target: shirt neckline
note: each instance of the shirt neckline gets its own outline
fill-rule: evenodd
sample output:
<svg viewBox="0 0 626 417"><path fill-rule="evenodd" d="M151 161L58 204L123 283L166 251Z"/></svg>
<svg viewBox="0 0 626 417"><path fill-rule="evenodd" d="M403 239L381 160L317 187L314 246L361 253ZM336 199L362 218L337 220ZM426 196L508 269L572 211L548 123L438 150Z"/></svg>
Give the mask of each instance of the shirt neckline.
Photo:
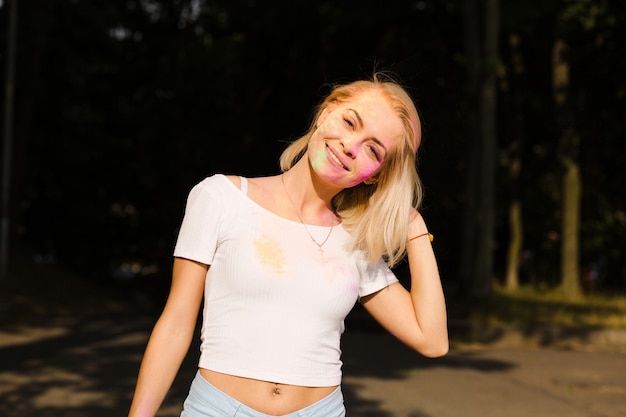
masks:
<svg viewBox="0 0 626 417"><path fill-rule="evenodd" d="M236 186L226 175L222 174L215 174L219 177L224 181L228 183L234 190L237 190L237 194L250 204L268 214L283 221L293 224L301 225L306 225L306 227L315 228L319 230L328 230L331 228L338 228L343 230L343 222L341 222L337 225L329 226L317 225L305 223L286 218L277 214L263 206L251 198L246 194L243 193L241 189Z"/></svg>

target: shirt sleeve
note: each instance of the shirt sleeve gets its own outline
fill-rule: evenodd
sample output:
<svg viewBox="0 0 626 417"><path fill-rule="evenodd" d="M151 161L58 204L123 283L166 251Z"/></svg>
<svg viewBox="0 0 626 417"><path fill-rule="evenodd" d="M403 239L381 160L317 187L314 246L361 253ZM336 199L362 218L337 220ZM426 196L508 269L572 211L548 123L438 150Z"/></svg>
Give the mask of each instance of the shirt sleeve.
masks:
<svg viewBox="0 0 626 417"><path fill-rule="evenodd" d="M213 261L214 256L218 243L220 219L222 208L221 202L214 190L213 179L209 177L192 188L188 196L184 215L174 251L174 256L188 259L210 265Z"/></svg>
<svg viewBox="0 0 626 417"><path fill-rule="evenodd" d="M368 264L364 255L360 262L360 279L359 298L372 294L390 285L399 281L393 272L382 258L375 264Z"/></svg>

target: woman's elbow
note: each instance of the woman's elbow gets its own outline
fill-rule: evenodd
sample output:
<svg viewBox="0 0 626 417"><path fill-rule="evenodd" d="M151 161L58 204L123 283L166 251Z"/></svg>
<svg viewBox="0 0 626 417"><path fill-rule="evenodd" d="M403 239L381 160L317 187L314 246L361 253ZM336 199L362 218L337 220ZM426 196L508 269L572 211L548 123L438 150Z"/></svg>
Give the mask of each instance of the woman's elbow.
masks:
<svg viewBox="0 0 626 417"><path fill-rule="evenodd" d="M449 352L449 341L447 335L437 340L422 341L421 343L416 343L409 346L416 351L422 355L429 358L436 358L444 356Z"/></svg>
<svg viewBox="0 0 626 417"><path fill-rule="evenodd" d="M424 356L430 358L436 358L445 356L449 351L449 344L447 339L444 343L440 343L417 351Z"/></svg>

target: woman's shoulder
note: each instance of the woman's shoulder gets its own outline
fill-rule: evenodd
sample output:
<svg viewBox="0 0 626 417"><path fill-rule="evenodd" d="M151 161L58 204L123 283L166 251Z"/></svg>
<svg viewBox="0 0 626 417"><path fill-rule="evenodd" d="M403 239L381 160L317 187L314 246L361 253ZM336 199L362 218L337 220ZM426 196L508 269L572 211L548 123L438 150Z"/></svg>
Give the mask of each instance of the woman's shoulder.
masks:
<svg viewBox="0 0 626 417"><path fill-rule="evenodd" d="M204 189L217 189L230 188L233 184L239 189L240 183L239 184L240 177L233 175L227 175L225 174L217 173L208 176L204 178L195 184L193 188Z"/></svg>
<svg viewBox="0 0 626 417"><path fill-rule="evenodd" d="M281 206L280 201L277 196L280 196L282 190L279 176L266 176L262 177L256 177L247 179L248 183L247 196L253 201L266 209L275 213L276 214L281 215Z"/></svg>
<svg viewBox="0 0 626 417"><path fill-rule="evenodd" d="M221 199L226 196L233 194L232 191L237 191L238 189L225 174L214 174L204 178L193 185L189 191L188 198L194 200L201 199L199 200L210 199Z"/></svg>
<svg viewBox="0 0 626 417"><path fill-rule="evenodd" d="M270 194L275 192L275 177L268 176L258 177L247 177L230 174L221 174L222 179L226 179L227 180L240 190L245 189L247 190L246 194L250 193L255 194Z"/></svg>
<svg viewBox="0 0 626 417"><path fill-rule="evenodd" d="M236 187L241 189L241 185L242 181L246 181L246 179L240 176L232 174L218 174L230 181Z"/></svg>
<svg viewBox="0 0 626 417"><path fill-rule="evenodd" d="M278 192L277 183L277 177L245 177L232 174L214 174L207 177L195 185L191 193L192 195L205 196L200 198L209 198L223 200L243 196L249 200L273 212L280 212L279 207L276 207L276 196Z"/></svg>
<svg viewBox="0 0 626 417"><path fill-rule="evenodd" d="M223 194L231 194L234 190L238 194L242 193L255 201L259 200L263 201L265 197L275 195L276 191L276 177L246 177L233 174L228 174L216 173L205 178L192 187L198 191Z"/></svg>

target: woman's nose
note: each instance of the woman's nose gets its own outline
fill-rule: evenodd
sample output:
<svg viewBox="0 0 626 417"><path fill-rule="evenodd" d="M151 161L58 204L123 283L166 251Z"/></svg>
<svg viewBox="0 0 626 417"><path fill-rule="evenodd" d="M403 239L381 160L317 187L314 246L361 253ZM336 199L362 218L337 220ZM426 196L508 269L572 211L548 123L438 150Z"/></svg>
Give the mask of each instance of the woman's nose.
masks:
<svg viewBox="0 0 626 417"><path fill-rule="evenodd" d="M357 150L358 145L357 141L351 138L345 137L341 139L341 144L343 152L351 158L353 158L356 156L358 149Z"/></svg>

